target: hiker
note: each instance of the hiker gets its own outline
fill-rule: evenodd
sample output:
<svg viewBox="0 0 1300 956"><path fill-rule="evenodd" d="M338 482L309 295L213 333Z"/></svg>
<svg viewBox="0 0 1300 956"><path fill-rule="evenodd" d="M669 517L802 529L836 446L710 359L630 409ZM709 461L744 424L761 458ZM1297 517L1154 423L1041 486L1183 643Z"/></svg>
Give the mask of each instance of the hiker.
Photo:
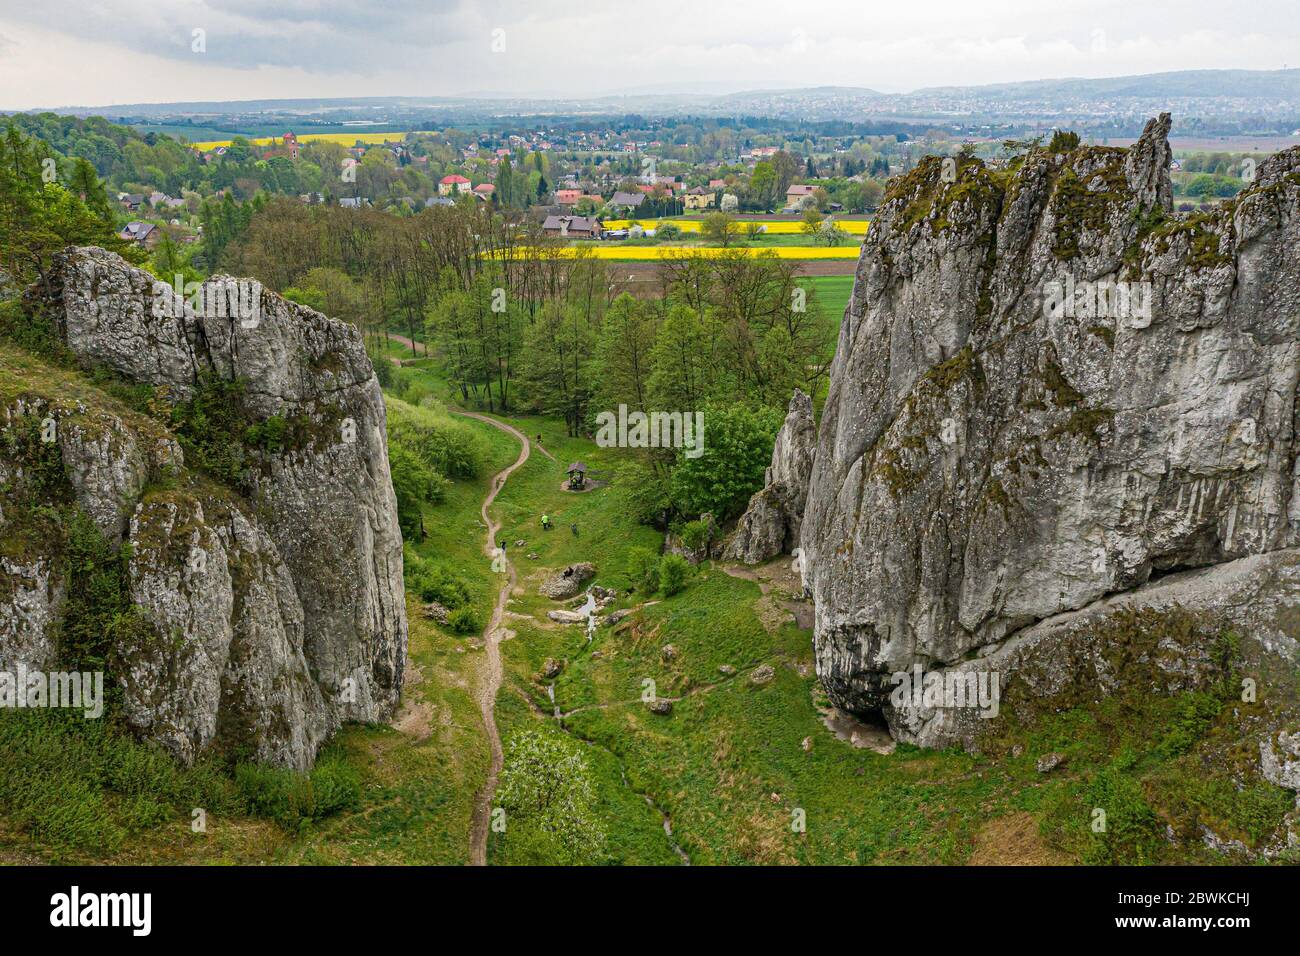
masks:
<svg viewBox="0 0 1300 956"><path fill-rule="evenodd" d="M544 514L541 518L541 523L544 530L551 530L551 520L549 515Z"/></svg>
<svg viewBox="0 0 1300 956"><path fill-rule="evenodd" d="M571 527L572 533L574 537L578 537L579 534L577 522L574 522Z"/></svg>

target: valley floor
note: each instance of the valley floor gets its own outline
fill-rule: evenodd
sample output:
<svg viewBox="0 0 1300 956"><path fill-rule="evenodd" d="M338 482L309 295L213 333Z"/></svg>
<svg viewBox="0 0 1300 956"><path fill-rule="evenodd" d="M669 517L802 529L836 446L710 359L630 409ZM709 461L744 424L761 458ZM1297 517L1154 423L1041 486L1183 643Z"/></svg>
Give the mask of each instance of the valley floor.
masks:
<svg viewBox="0 0 1300 956"><path fill-rule="evenodd" d="M580 751L590 773L600 848L583 862L617 864L943 864L1236 862L1241 858L1205 847L1201 826L1256 848L1290 808L1282 790L1234 786L1231 767L1207 769L1201 755L1232 731L1221 703L1199 699L1114 698L1009 730L992 757L887 746L879 730L833 719L816 681L807 606L799 606L785 560L752 571L706 564L671 598L631 593L633 552L662 547L662 535L626 516L617 494L622 452L568 436L555 420L493 416L531 439L532 454L522 459L518 438L487 421L466 419L490 454L481 478L450 483L443 501L424 510L425 539L410 543L414 554L452 569L468 584L472 605L486 623L504 582L509 588L499 631L500 683L491 713L508 755L513 737L531 731ZM470 863L475 800L493 773L492 751L478 699L492 679L491 655L482 636L460 636L426 618L418 598L409 594L410 658L404 705L389 727L347 727L326 752L358 775L360 800L341 812L290 826L261 817L208 813L207 833L194 834L183 797L170 814L130 825L130 837L109 851L93 845L66 846L52 854L46 839L0 814L0 862L458 864ZM596 584L616 590L623 620L594 629L553 622L546 612L569 605L539 595L545 577L579 560L596 564ZM488 865L554 863L546 844L507 824L487 833ZM490 565L481 510L496 475L518 461L489 508L515 569L513 585ZM603 486L578 495L562 489L565 464L581 458ZM1110 830L1100 836L1089 827L1099 800L1110 808ZM648 680L672 713L659 715L642 703ZM1058 754L1056 769L1039 772L1039 757ZM557 677L541 677L548 658L561 663ZM541 514L554 517L554 529L542 530Z"/></svg>

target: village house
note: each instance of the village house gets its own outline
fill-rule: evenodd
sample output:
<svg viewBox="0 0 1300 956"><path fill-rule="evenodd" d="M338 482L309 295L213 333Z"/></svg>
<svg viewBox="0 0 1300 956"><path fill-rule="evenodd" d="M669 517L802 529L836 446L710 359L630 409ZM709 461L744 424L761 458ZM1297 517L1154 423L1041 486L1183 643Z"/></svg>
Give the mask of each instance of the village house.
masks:
<svg viewBox="0 0 1300 956"><path fill-rule="evenodd" d="M587 239L599 239L601 231L601 225L597 217L590 217L563 215L550 215L544 220L542 229L545 235L564 238Z"/></svg>
<svg viewBox="0 0 1300 956"><path fill-rule="evenodd" d="M147 248L154 248L161 239L161 232L154 224L136 221L132 221L127 223L121 231L117 234L119 239L134 242Z"/></svg>
<svg viewBox="0 0 1300 956"><path fill-rule="evenodd" d="M582 196L582 189L570 188L557 189L554 194L555 202L560 205L570 206L576 204Z"/></svg>
<svg viewBox="0 0 1300 956"><path fill-rule="evenodd" d="M646 198L645 194L640 192L632 193L616 191L610 201L610 205L616 207L623 207L634 210L639 208L644 202Z"/></svg>
<svg viewBox="0 0 1300 956"><path fill-rule="evenodd" d="M125 209L130 212L137 212L146 199L143 195L134 194L118 193L118 200Z"/></svg>
<svg viewBox="0 0 1300 956"><path fill-rule="evenodd" d="M793 184L787 189L786 198L786 205L788 209L799 210L804 209L813 204L816 186L805 184Z"/></svg>
<svg viewBox="0 0 1300 956"><path fill-rule="evenodd" d="M438 185L438 190L440 195L450 195L454 193L465 193L471 191L471 185L470 180L457 174L449 174L441 179Z"/></svg>
<svg viewBox="0 0 1300 956"><path fill-rule="evenodd" d="M485 201L491 199L495 191L495 186L490 183L483 183L474 187L472 191L475 196Z"/></svg>
<svg viewBox="0 0 1300 956"><path fill-rule="evenodd" d="M185 206L185 200L174 198L164 193L155 190L149 197L149 202L153 207L158 208L174 209Z"/></svg>
<svg viewBox="0 0 1300 956"><path fill-rule="evenodd" d="M683 197L685 210L698 210L710 208L716 203L716 195L712 190L707 190L702 187L696 187L685 192Z"/></svg>

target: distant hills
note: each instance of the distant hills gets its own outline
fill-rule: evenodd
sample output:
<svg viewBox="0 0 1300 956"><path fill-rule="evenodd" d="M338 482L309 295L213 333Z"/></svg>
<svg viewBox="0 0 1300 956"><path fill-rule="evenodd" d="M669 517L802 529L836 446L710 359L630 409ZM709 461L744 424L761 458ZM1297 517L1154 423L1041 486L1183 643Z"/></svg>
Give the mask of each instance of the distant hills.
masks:
<svg viewBox="0 0 1300 956"><path fill-rule="evenodd" d="M1102 78L1065 78L975 86L932 87L905 93L885 93L870 88L841 86L745 91L730 93L640 92L592 97L539 97L492 94L452 96L411 96L130 104L101 107L66 107L57 112L152 121L217 118L227 123L271 120L281 116L316 117L324 123L364 119L395 126L422 117L531 115L758 116L815 121L880 119L996 125L1068 122L1119 127L1160 110L1173 110L1182 123L1217 123L1234 132L1288 132L1300 123L1300 69L1261 71L1237 70L1196 70Z"/></svg>

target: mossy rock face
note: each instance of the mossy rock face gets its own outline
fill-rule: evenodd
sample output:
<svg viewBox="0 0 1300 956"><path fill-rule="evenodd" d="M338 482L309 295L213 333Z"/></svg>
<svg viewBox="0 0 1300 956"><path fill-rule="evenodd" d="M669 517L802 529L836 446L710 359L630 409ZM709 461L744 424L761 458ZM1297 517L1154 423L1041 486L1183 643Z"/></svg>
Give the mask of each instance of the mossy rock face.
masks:
<svg viewBox="0 0 1300 956"><path fill-rule="evenodd" d="M254 316L198 313L113 252L91 247L67 250L57 258L53 298L41 305L62 338L55 366L9 344L0 346L0 551L9 559L0 592L41 627L43 640L23 645L101 656L120 685L129 724L187 763L212 750L236 753L300 769L310 766L322 741L345 720L382 721L397 705L407 653L401 539L387 457L385 408L378 383L358 330L261 289ZM128 595L96 640L60 622L59 604L79 601L77 579L61 565L67 529L87 524L106 549L94 565L121 569L102 589ZM98 621L89 605L69 617ZM0 655L4 654L6 619L0 617ZM41 594L50 613L33 617Z"/></svg>
<svg viewBox="0 0 1300 956"><path fill-rule="evenodd" d="M1167 116L1153 120L1131 150L1076 145L1066 136L1004 164L927 158L894 183L866 241L819 434L801 540L806 583L817 603L817 669L841 709L882 709L889 676L918 664L940 672L997 654L1070 612L1093 609L1163 574L1219 566L1300 546L1300 531L1289 517L1296 446L1296 347L1300 334L1300 264L1293 252L1300 235L1300 147L1261 163L1257 183L1221 212L1182 218L1172 212ZM1042 650L1062 688L1043 677L1025 686L1052 700L1074 681L1085 698L1114 664L1102 656L1056 662ZM944 744L967 733L922 727L900 712L897 729L903 738ZM1125 647L1118 629L1093 636L1093 642ZM1038 643L1074 646L1063 629ZM1242 641L1265 647L1268 623ZM1028 658L1012 655L1007 666L1032 668Z"/></svg>

